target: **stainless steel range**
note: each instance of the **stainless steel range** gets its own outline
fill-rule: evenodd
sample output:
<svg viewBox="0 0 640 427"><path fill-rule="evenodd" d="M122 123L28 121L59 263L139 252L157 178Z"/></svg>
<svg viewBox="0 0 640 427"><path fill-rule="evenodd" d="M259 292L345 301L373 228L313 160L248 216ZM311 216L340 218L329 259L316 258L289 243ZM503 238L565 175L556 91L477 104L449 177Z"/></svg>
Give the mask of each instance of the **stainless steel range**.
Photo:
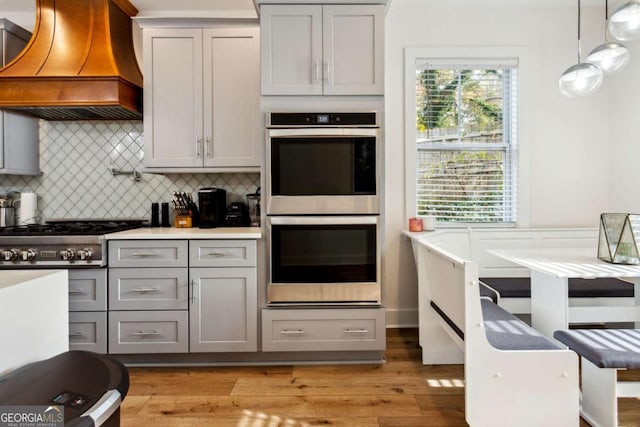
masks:
<svg viewBox="0 0 640 427"><path fill-rule="evenodd" d="M33 268L83 268L102 267L106 265L105 234L141 227L146 224L144 220L121 220L63 220L49 221L42 225L38 224L4 227L0 227L0 269Z"/></svg>

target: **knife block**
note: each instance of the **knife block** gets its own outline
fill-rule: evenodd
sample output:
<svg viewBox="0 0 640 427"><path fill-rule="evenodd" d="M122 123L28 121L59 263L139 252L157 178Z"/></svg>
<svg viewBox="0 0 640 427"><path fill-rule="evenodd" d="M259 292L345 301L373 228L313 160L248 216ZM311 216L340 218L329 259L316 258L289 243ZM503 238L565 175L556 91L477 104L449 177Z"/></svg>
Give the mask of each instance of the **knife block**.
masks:
<svg viewBox="0 0 640 427"><path fill-rule="evenodd" d="M176 215L174 222L174 227L177 228L192 228L192 217L189 215Z"/></svg>

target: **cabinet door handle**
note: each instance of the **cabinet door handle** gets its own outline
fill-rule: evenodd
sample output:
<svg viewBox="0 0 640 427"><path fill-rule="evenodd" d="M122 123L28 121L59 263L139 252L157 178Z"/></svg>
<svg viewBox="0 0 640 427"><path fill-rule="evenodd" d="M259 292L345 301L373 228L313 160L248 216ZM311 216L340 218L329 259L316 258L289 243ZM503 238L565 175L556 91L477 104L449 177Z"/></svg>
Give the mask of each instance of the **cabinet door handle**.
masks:
<svg viewBox="0 0 640 427"><path fill-rule="evenodd" d="M197 280L193 279L190 281L191 295L191 299L190 297L191 304L194 304L197 298L196 295L195 290L196 292L196 281Z"/></svg>
<svg viewBox="0 0 640 427"><path fill-rule="evenodd" d="M137 336L156 336L160 335L160 331L151 331L147 332L143 331L137 331L135 332L131 332L130 335Z"/></svg>
<svg viewBox="0 0 640 427"><path fill-rule="evenodd" d="M200 137L196 137L196 155L199 159L201 156L201 145L202 141Z"/></svg>
<svg viewBox="0 0 640 427"><path fill-rule="evenodd" d="M343 332L346 334L367 334L369 331L366 329L345 329Z"/></svg>
<svg viewBox="0 0 640 427"><path fill-rule="evenodd" d="M285 329L280 331L280 334L285 335L302 335L306 332L302 329L297 329L293 330Z"/></svg>
<svg viewBox="0 0 640 427"><path fill-rule="evenodd" d="M71 295L74 294L81 294L84 293L80 290L76 289L69 289L68 293Z"/></svg>
<svg viewBox="0 0 640 427"><path fill-rule="evenodd" d="M325 62L327 63L324 63L323 79L324 83L329 83L329 80L330 66L329 62Z"/></svg>
<svg viewBox="0 0 640 427"><path fill-rule="evenodd" d="M155 292L159 291L159 288L155 287L150 287L146 288L140 287L141 288L136 288L132 289L132 292L142 293L151 292Z"/></svg>
<svg viewBox="0 0 640 427"><path fill-rule="evenodd" d="M212 158L213 156L213 138L211 137L206 137L205 140L205 154L207 158Z"/></svg>
<svg viewBox="0 0 640 427"><path fill-rule="evenodd" d="M156 252L135 252L131 254L133 255L131 256L138 257L155 257L160 255Z"/></svg>
<svg viewBox="0 0 640 427"><path fill-rule="evenodd" d="M315 68L314 66L315 71L313 79L313 83L317 85L320 81L320 71L319 66L320 68L319 61L316 57L315 64Z"/></svg>
<svg viewBox="0 0 640 427"><path fill-rule="evenodd" d="M76 332L73 332L69 333L68 337L80 337L84 336L84 333L80 331Z"/></svg>

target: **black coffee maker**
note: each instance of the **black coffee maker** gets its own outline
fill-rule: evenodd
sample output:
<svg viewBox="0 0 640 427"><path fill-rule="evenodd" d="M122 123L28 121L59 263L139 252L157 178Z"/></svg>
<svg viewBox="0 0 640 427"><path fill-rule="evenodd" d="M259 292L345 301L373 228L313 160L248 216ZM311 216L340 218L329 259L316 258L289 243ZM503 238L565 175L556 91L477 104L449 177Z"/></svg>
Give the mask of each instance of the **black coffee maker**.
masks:
<svg viewBox="0 0 640 427"><path fill-rule="evenodd" d="M223 226L225 222L226 208L226 190L218 188L201 188L198 192L199 224L199 228L211 228Z"/></svg>

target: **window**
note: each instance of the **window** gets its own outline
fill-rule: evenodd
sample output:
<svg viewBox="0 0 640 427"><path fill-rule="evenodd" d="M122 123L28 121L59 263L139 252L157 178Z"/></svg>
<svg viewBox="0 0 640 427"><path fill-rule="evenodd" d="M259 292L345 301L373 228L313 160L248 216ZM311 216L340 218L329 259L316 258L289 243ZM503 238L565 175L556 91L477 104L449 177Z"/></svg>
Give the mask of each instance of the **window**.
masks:
<svg viewBox="0 0 640 427"><path fill-rule="evenodd" d="M416 58L414 63L415 79L415 183L415 211L418 216L435 215L440 223L515 223L517 219L517 112L518 62L514 59L438 59Z"/></svg>

